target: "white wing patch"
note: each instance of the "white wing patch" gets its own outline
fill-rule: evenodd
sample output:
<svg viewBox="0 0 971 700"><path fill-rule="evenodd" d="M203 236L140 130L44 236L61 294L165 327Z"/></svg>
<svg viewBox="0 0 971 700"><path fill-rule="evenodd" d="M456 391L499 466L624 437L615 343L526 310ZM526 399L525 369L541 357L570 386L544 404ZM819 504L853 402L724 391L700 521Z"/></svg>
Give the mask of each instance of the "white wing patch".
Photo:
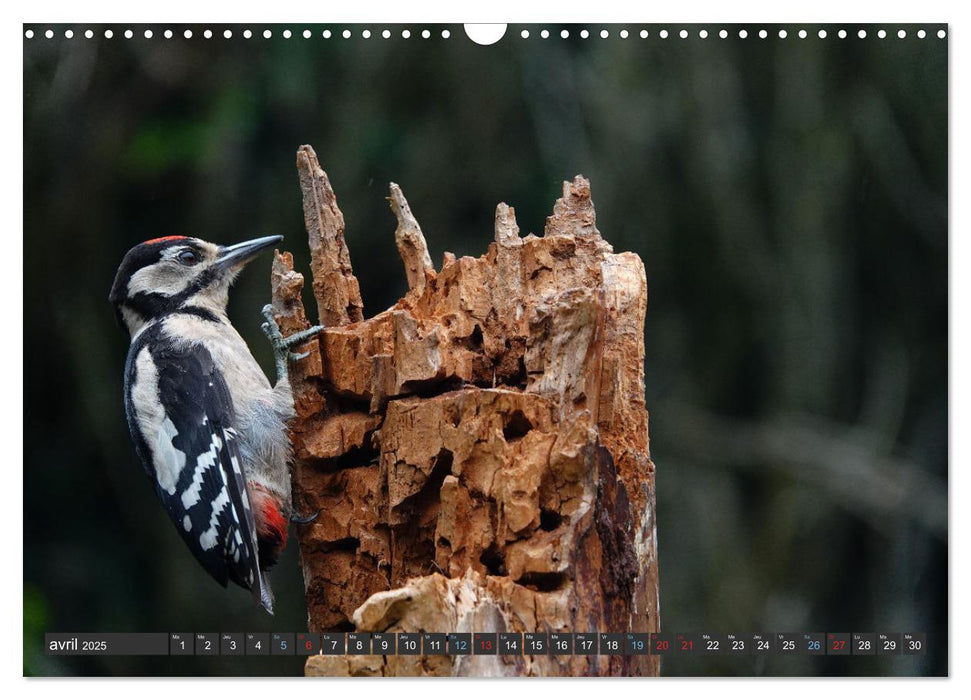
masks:
<svg viewBox="0 0 971 700"><path fill-rule="evenodd" d="M136 375L135 381L132 387L132 401L141 432L147 441L156 436L164 418L164 413L158 398L158 372L148 348L144 347L138 354L135 361Z"/></svg>
<svg viewBox="0 0 971 700"><path fill-rule="evenodd" d="M192 482L189 486L183 493L181 497L183 505L187 510L199 502L201 489L203 480L208 470L214 466L219 458L219 451L223 448L223 443L219 436L214 434L212 440L209 451L198 456Z"/></svg>
<svg viewBox="0 0 971 700"><path fill-rule="evenodd" d="M200 535L199 540L201 546L203 550L207 550L211 549L218 543L217 530L219 515L224 508L229 504L230 498L227 489L223 487L214 501L212 507L212 514L210 520L210 527Z"/></svg>
<svg viewBox="0 0 971 700"><path fill-rule="evenodd" d="M158 483L169 495L174 494L179 475L186 462L186 455L174 447L172 440L178 433L173 423L165 415L158 396L158 370L147 347L140 351L135 361L136 373L135 383L132 388L132 401L141 432L147 442L155 442L153 465Z"/></svg>
<svg viewBox="0 0 971 700"><path fill-rule="evenodd" d="M170 495L174 495L179 477L186 464L186 454L175 447L172 440L178 435L177 428L167 416L161 424L158 434L156 447L154 453L154 460L157 483Z"/></svg>

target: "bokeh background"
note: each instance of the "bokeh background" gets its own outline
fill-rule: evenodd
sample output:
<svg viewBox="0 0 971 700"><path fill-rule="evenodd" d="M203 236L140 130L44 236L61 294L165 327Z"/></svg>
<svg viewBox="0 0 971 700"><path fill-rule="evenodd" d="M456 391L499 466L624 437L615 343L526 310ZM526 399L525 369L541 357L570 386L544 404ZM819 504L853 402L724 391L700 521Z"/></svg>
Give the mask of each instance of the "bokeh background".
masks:
<svg viewBox="0 0 971 700"><path fill-rule="evenodd" d="M293 546L273 575L279 613L268 618L241 589L221 590L194 561L157 503L130 444L120 398L127 339L106 299L117 266L128 247L152 237L184 233L223 243L280 233L306 273L307 254L294 157L299 144L313 144L337 191L367 315L388 308L407 288L393 240L395 223L385 200L389 181L402 185L438 264L444 251L480 256L492 239L493 208L500 200L515 206L522 231L540 233L563 181L580 172L590 179L601 232L617 250L636 250L647 266L646 386L657 487L662 627L669 631L926 631L928 654L908 658L664 659L667 675L947 674L948 264L947 41L906 26L907 36L869 37L816 38L817 26L789 27L789 38L759 39L752 25L747 39L716 37L721 26L706 26L710 37L658 37L659 27L612 27L590 26L591 38L538 35L541 27L511 26L497 46L479 47L452 25L450 38L420 38L421 27L371 25L372 38L339 38L343 26L292 25L293 38L262 39L263 25L247 41L234 26L165 39L160 25L126 40L123 26L54 27L55 37L24 39L25 316L24 671L29 674L300 674L301 658L57 658L41 653L43 631L297 631L305 628L301 575ZM230 315L269 373L273 362L258 325L269 294L269 257L244 272L231 299Z"/></svg>

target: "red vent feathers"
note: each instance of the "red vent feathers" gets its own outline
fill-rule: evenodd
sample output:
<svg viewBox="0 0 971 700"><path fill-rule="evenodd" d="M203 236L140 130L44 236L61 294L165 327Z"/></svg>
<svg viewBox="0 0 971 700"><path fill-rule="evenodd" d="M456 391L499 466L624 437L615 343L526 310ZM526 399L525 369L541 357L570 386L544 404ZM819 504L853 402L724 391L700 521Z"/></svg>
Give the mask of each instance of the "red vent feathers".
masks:
<svg viewBox="0 0 971 700"><path fill-rule="evenodd" d="M285 547L287 539L287 521L271 498L266 498L261 505L261 513L262 517L257 523L258 534L264 537L275 540L279 543L279 549L281 550Z"/></svg>

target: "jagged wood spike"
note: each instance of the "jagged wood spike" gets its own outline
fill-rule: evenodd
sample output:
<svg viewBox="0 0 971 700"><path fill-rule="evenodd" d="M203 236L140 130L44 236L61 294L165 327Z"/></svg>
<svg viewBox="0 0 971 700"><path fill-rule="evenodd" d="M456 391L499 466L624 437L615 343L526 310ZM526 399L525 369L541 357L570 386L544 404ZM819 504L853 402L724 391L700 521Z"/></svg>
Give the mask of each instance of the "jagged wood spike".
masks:
<svg viewBox="0 0 971 700"><path fill-rule="evenodd" d="M313 148L307 144L297 150L297 165L303 199L304 218L310 246L314 296L317 302L320 322L327 326L342 326L363 320L363 308L358 281L354 275L347 246L344 238L345 226L343 214L337 204L336 196L327 175L320 166Z"/></svg>
<svg viewBox="0 0 971 700"><path fill-rule="evenodd" d="M301 298L304 282L304 276L294 270L293 256L290 252L275 250L271 271L272 301L275 319L282 333L287 336L307 329L310 325L306 318Z"/></svg>
<svg viewBox="0 0 971 700"><path fill-rule="evenodd" d="M498 244L508 246L523 245L519 236L520 232L516 219L514 208L504 203L499 203L496 208L495 221L495 240Z"/></svg>
<svg viewBox="0 0 971 700"><path fill-rule="evenodd" d="M395 233L396 242L398 250L404 264L409 290L419 292L424 289L426 273L434 273L426 242L419 225L411 211L410 207L399 186L392 182L390 186L390 193L389 202L398 222L398 226Z"/></svg>
<svg viewBox="0 0 971 700"><path fill-rule="evenodd" d="M547 219L544 236L555 235L573 235L600 238L600 233L596 225L596 217L594 205L591 196L590 183L583 175L577 174L572 181L563 181L563 196L555 202L553 212Z"/></svg>

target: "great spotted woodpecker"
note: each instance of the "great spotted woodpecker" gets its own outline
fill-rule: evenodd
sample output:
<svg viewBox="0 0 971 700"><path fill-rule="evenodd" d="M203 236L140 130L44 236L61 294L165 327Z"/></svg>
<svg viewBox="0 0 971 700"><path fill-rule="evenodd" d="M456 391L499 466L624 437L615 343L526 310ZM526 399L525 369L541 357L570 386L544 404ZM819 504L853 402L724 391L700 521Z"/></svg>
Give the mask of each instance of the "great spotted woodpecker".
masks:
<svg viewBox="0 0 971 700"><path fill-rule="evenodd" d="M125 369L124 406L135 449L173 523L199 562L224 587L230 580L252 591L255 598L272 614L273 597L265 572L275 564L286 543L288 520L308 521L293 517L289 467L291 451L286 424L295 411L287 372L290 347L317 335L319 326L283 339L268 306L262 311L267 321L262 325L274 346L278 383L272 387L240 335L231 324L226 313L230 285L245 265L283 237L271 236L224 247L190 237L170 236L140 243L125 254L108 298L132 337Z"/></svg>

